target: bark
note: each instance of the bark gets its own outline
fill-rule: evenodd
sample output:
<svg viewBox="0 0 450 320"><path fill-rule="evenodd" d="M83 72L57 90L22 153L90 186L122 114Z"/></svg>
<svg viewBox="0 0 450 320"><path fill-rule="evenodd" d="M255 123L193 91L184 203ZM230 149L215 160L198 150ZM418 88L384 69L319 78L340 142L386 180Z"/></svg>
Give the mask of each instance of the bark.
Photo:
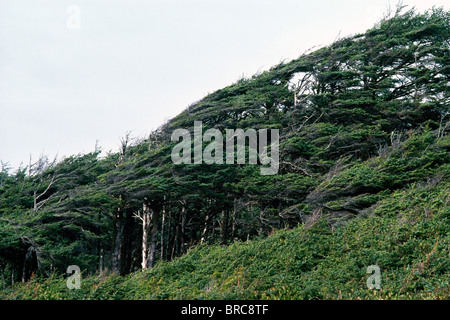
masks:
<svg viewBox="0 0 450 320"><path fill-rule="evenodd" d="M6 288L5 275L5 265L2 265L2 288L4 289Z"/></svg>
<svg viewBox="0 0 450 320"><path fill-rule="evenodd" d="M166 213L165 206L163 206L162 214L161 229L161 240L160 238L161 244L161 260L165 260L165 251L166 253L165 246L165 225Z"/></svg>
<svg viewBox="0 0 450 320"><path fill-rule="evenodd" d="M186 217L186 213L185 202L182 202L183 206L181 208L181 212L178 219L175 230L175 234L172 249L171 256L171 260L177 255L179 255L185 252L185 235Z"/></svg>
<svg viewBox="0 0 450 320"><path fill-rule="evenodd" d="M148 260L148 267L151 268L154 266L155 262L155 257L157 241L157 237L159 230L159 219L160 213L158 210L154 210L152 215L152 219L151 240L150 250Z"/></svg>
<svg viewBox="0 0 450 320"><path fill-rule="evenodd" d="M142 260L141 265L142 269L147 269L148 267L148 238L151 220L152 212L145 203L143 206L143 214L142 221L143 225L142 242Z"/></svg>
<svg viewBox="0 0 450 320"><path fill-rule="evenodd" d="M114 216L113 226L114 226L113 234L112 267L112 273L121 273L121 266L122 262L121 260L121 256L123 241L123 234L124 228L123 213L121 208L118 208L116 213Z"/></svg>
<svg viewBox="0 0 450 320"><path fill-rule="evenodd" d="M103 259L103 250L100 238L97 241L97 250L99 269L100 273L102 273L104 264ZM101 213L99 210L98 214L97 219L98 217L98 223L100 226L101 222ZM100 228L97 228L97 232L100 236L101 232Z"/></svg>
<svg viewBox="0 0 450 320"><path fill-rule="evenodd" d="M178 240L180 236L180 224L177 223L176 226L175 230L175 234L172 248L171 257L170 259L173 260L173 259L178 252L179 248L178 244L179 240Z"/></svg>
<svg viewBox="0 0 450 320"><path fill-rule="evenodd" d="M104 269L104 252L103 248L100 248L99 257L99 268L100 274L102 274Z"/></svg>
<svg viewBox="0 0 450 320"><path fill-rule="evenodd" d="M223 209L222 211L222 215L221 232L221 240L222 244L226 245L227 243L228 225L228 220L229 212L227 209Z"/></svg>
<svg viewBox="0 0 450 320"><path fill-rule="evenodd" d="M26 281L26 261L24 261L22 271L22 277L21 281L24 282Z"/></svg>
<svg viewBox="0 0 450 320"><path fill-rule="evenodd" d="M11 267L11 286L14 286L15 282L15 267L13 264Z"/></svg>
<svg viewBox="0 0 450 320"><path fill-rule="evenodd" d="M233 240L236 234L236 203L236 199L234 199L234 202L232 214L231 220L232 219L231 233L231 237Z"/></svg>
<svg viewBox="0 0 450 320"><path fill-rule="evenodd" d="M180 245L181 251L181 253L185 253L185 235L186 217L186 211L184 206L182 207L181 218L181 232L180 239L181 247Z"/></svg>
<svg viewBox="0 0 450 320"><path fill-rule="evenodd" d="M202 244L206 241L206 237L208 232L208 229L209 221L210 217L208 213L205 218L204 228L202 234L201 240L201 244Z"/></svg>
<svg viewBox="0 0 450 320"><path fill-rule="evenodd" d="M134 213L133 216L141 221L142 225L142 229L141 250L141 267L143 270L148 268L149 251L148 248L148 240L151 223L153 212L144 201L142 208L138 213Z"/></svg>
<svg viewBox="0 0 450 320"><path fill-rule="evenodd" d="M264 230L264 221L266 220L265 217L265 210L262 208L260 208L260 214L259 218L260 222L260 233L263 234Z"/></svg>

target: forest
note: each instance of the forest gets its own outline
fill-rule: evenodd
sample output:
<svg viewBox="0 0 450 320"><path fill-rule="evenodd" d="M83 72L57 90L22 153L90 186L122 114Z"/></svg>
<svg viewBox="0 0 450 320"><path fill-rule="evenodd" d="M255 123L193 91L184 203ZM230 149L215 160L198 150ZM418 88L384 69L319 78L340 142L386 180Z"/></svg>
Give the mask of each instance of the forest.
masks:
<svg viewBox="0 0 450 320"><path fill-rule="evenodd" d="M247 299L446 298L450 297L450 86L450 12L435 7L423 13L400 8L364 33L339 38L330 45L303 53L296 60L286 61L209 94L190 105L181 113L144 138L126 135L120 139L120 150L101 156L101 148L53 161L45 155L14 171L3 161L0 176L0 299L126 299L243 298ZM277 175L261 175L260 164L173 164L171 152L177 142L171 140L172 131L182 128L193 132L194 121L201 121L204 129L279 129L279 159ZM83 277L82 290L68 290L65 286L66 269L72 264L80 267ZM382 290L368 290L366 268L378 264L382 272Z"/></svg>

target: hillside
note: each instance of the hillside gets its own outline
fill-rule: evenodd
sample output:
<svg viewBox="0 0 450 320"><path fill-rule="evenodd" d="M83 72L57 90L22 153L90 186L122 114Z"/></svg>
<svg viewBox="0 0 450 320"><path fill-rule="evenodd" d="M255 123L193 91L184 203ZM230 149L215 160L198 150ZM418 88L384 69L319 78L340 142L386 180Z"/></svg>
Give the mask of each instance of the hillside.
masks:
<svg viewBox="0 0 450 320"><path fill-rule="evenodd" d="M100 151L70 156L57 163L44 158L13 173L3 163L0 175L0 268L3 299L72 299L354 299L401 298L440 299L449 297L450 276L450 134L449 82L450 76L450 13L436 7L422 14L409 10L385 19L364 33L339 39L330 45L308 53L207 95L144 139L122 137L120 151L100 158ZM278 130L280 140L268 139L275 172L262 174L267 164L261 156L255 164L250 162L252 149L248 144L245 151L247 161L239 162L239 153L220 153L214 148L215 163L174 163L173 151L179 143L170 138L178 130L195 138L187 144L195 162L198 149L195 124L201 122L203 132L226 132L231 129L254 130ZM69 265L77 265L83 272L82 289L67 290L64 278ZM378 266L381 272L381 290L369 290L366 285L368 266ZM202 155L220 142L216 140L199 148ZM279 155L275 160L274 153L278 147Z"/></svg>
<svg viewBox="0 0 450 320"><path fill-rule="evenodd" d="M55 275L47 279L33 279L24 285L2 292L0 298L19 299L236 299L444 299L450 297L450 261L449 257L450 237L449 231L450 213L448 206L450 184L446 183L437 185L428 184L420 186L414 185L402 191L397 191L380 202L378 207L370 217L357 217L344 226L330 228L326 217L293 229L276 231L270 236L246 242L239 241L225 247L202 245L193 248L185 255L170 262L161 262L151 269L134 273L124 277L117 275L100 275L82 278L81 290L67 290L65 277ZM365 284L370 275L366 273L367 266L377 264L381 270L381 290L369 290ZM392 213L394 208L402 214Z"/></svg>

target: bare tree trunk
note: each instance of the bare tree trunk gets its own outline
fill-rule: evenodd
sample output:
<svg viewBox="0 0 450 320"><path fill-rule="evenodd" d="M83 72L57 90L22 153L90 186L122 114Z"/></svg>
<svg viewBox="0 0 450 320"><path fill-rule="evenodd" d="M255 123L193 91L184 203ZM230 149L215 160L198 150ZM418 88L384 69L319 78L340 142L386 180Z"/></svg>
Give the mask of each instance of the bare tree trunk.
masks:
<svg viewBox="0 0 450 320"><path fill-rule="evenodd" d="M141 220L142 224L141 259L141 267L143 270L148 268L149 253L148 246L148 241L149 231L153 214L153 209L152 211L144 201L142 208L142 211L138 211L138 214L134 213L133 216Z"/></svg>
<svg viewBox="0 0 450 320"><path fill-rule="evenodd" d="M33 197L33 211L35 212L41 208L50 198L45 199L41 201L37 201L46 194L49 190L55 181L55 177L57 180L58 176L53 175L49 184L45 190L40 194L38 196L37 191L37 190L39 187L39 186L34 190Z"/></svg>
<svg viewBox="0 0 450 320"><path fill-rule="evenodd" d="M143 208L143 212L142 221L143 225L142 242L142 258L141 265L142 269L147 269L148 257L148 234L150 225L151 215L151 214L146 205L144 203Z"/></svg>

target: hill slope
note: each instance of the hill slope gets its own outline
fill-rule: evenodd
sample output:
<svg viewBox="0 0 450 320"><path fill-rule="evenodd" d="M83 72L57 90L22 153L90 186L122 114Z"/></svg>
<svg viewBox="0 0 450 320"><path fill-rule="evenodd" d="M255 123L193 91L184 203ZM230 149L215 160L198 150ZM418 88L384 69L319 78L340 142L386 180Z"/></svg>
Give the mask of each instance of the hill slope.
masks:
<svg viewBox="0 0 450 320"><path fill-rule="evenodd" d="M17 299L447 299L450 295L450 261L449 257L450 237L449 183L432 184L414 185L401 192L395 192L380 203L372 216L355 218L347 224L332 229L325 218L288 230L280 230L267 237L247 242L237 242L225 247L203 245L193 248L185 255L170 262L160 262L152 269L135 273L127 276L107 275L82 278L81 290L67 290L65 277L55 275L45 280L34 279L25 284L0 294L0 298ZM373 264L380 268L381 290L369 290L367 284L371 273L367 274L367 268ZM396 208L399 213L393 213L392 207Z"/></svg>
<svg viewBox="0 0 450 320"><path fill-rule="evenodd" d="M99 150L88 154L71 156L58 163L51 163L45 158L12 174L4 165L0 174L0 270L4 297L165 298L183 297L298 298L444 297L448 296L449 232L450 113L449 109L450 49L450 13L434 8L421 15L411 10L382 21L366 33L341 39L330 45L209 94L144 139L123 138L121 151L99 159ZM279 129L279 158L276 175L261 175L261 164L174 164L170 154L177 142L170 139L177 128L195 134L194 122L202 122L202 130L251 129ZM70 265L78 265L86 276L81 291L68 291L60 277ZM382 273L383 290L372 294L365 285L367 267L377 264ZM107 272L115 274L102 278L94 275Z"/></svg>

